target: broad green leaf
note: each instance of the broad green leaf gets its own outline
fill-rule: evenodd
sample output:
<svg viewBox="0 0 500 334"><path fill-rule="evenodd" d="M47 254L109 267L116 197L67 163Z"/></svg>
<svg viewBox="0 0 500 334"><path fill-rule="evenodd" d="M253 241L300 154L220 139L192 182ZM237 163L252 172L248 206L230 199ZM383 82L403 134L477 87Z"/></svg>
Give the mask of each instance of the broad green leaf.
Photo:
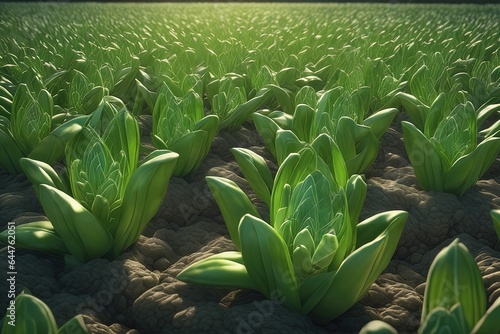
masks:
<svg viewBox="0 0 500 334"><path fill-rule="evenodd" d="M380 140L385 133L395 117L399 112L396 108L389 108L385 109L375 112L374 114L363 120L362 124L369 127L377 139Z"/></svg>
<svg viewBox="0 0 500 334"><path fill-rule="evenodd" d="M273 295L280 294L283 300L283 305L293 310L300 311L301 305L298 291L298 287L291 260L287 247L281 237L270 225L256 217L246 214L242 219L239 226L239 232L241 248L244 263L248 273L255 285L256 289L267 297L273 300Z"/></svg>
<svg viewBox="0 0 500 334"><path fill-rule="evenodd" d="M167 150L168 148L167 143L165 143L165 141L158 136L152 133L151 132L151 137L153 145L158 149L163 150Z"/></svg>
<svg viewBox="0 0 500 334"><path fill-rule="evenodd" d="M260 199L269 206L271 193L273 183L273 178L270 170L265 160L260 156L250 150L242 148L232 148L231 150L245 178Z"/></svg>
<svg viewBox="0 0 500 334"><path fill-rule="evenodd" d="M490 137L479 144L474 151L459 158L450 168L445 175L444 180L443 190L461 196L471 187L476 183L493 163L497 157L500 151L500 138Z"/></svg>
<svg viewBox="0 0 500 334"><path fill-rule="evenodd" d="M408 216L408 213L403 211L387 211L389 212L380 213L373 216L364 220L357 225L356 231L357 235L357 239L356 248L359 248L364 245L372 241L377 238L385 232L393 224L396 219L407 220Z"/></svg>
<svg viewBox="0 0 500 334"><path fill-rule="evenodd" d="M424 301L421 322L425 323L432 311L436 308L441 307L447 310L451 310L458 303L463 310L463 316L466 320L467 331L474 327L486 311L486 296L481 274L474 259L465 246L455 239L450 245L441 250L435 258L429 270L424 297Z"/></svg>
<svg viewBox="0 0 500 334"><path fill-rule="evenodd" d="M345 187L348 179L349 178L346 164L343 156L336 142L330 135L324 133L317 136L311 144L311 146L318 155L325 163L329 168L334 179L331 183L332 185L332 190L337 191L339 186L341 187ZM324 175L328 177L330 173L324 173Z"/></svg>
<svg viewBox="0 0 500 334"><path fill-rule="evenodd" d="M240 221L245 214L250 214L256 217L259 217L258 213L248 197L233 181L219 177L207 176L206 180L210 190L216 201L220 209L232 240L237 249L241 250L240 240L238 228Z"/></svg>
<svg viewBox="0 0 500 334"><path fill-rule="evenodd" d="M93 112L98 107L107 91L104 87L100 86L95 86L83 96L80 105L80 109L81 113L85 114L89 114Z"/></svg>
<svg viewBox="0 0 500 334"><path fill-rule="evenodd" d="M395 95L394 99L398 101L410 118L411 121L419 130L424 131L425 124L428 111L429 107L423 103L418 99L412 95L402 92L400 92Z"/></svg>
<svg viewBox="0 0 500 334"><path fill-rule="evenodd" d="M69 194L69 190L64 182L53 168L49 164L39 161L28 158L22 158L19 162L20 166L27 177L33 185L38 196L40 198L39 190L39 186L43 184L49 185L62 191Z"/></svg>
<svg viewBox="0 0 500 334"><path fill-rule="evenodd" d="M443 191L444 187L444 176L447 169L443 163L439 152L417 127L411 123L407 122L402 122L404 141L405 148L415 173L419 185L425 190Z"/></svg>
<svg viewBox="0 0 500 334"><path fill-rule="evenodd" d="M294 97L295 105L296 107L302 104L302 105L306 105L312 108L316 106L318 99L318 97L316 91L313 87L309 86L303 86L295 95L295 99ZM294 116L296 113L295 111Z"/></svg>
<svg viewBox="0 0 500 334"><path fill-rule="evenodd" d="M182 98L180 102L181 108L183 112L188 115L192 120L194 122L201 120L204 116L203 102L201 97L193 90L189 90Z"/></svg>
<svg viewBox="0 0 500 334"><path fill-rule="evenodd" d="M364 205L366 197L367 191L367 184L360 175L353 175L348 181L345 189L349 211L349 215L350 219L354 224L358 223L359 216Z"/></svg>
<svg viewBox="0 0 500 334"><path fill-rule="evenodd" d="M292 131L288 130L278 130L276 134L276 140L275 144L276 150L276 158L280 166L286 158L287 158L289 154L297 152L304 147L305 143L299 140L299 139Z"/></svg>
<svg viewBox="0 0 500 334"><path fill-rule="evenodd" d="M143 84L138 80L136 79L137 88L142 95L142 97L152 112L154 109L155 104L157 96L157 93L150 90Z"/></svg>
<svg viewBox="0 0 500 334"><path fill-rule="evenodd" d="M173 175L177 177L183 177L193 170L197 167L204 157L202 155L206 151L205 146L208 142L208 132L201 130L190 132L170 143L168 148L174 152L178 153L179 157Z"/></svg>
<svg viewBox="0 0 500 334"><path fill-rule="evenodd" d="M215 137L218 133L219 125L219 118L215 115L207 115L198 121L195 125L193 131L201 130L207 132L207 139L205 143L201 149L199 161L195 165L194 169L199 168L203 160L208 154Z"/></svg>
<svg viewBox="0 0 500 334"><path fill-rule="evenodd" d="M328 275L333 275L333 278L328 279L330 284L317 292L321 297L320 301L314 305L309 314L314 321L318 323L327 323L346 311L362 298L368 290L371 285L386 267L390 261L398 243L401 234L406 221L407 213L400 210L393 218L390 225L383 234L370 242L357 249L347 257L336 272L329 272Z"/></svg>
<svg viewBox="0 0 500 334"><path fill-rule="evenodd" d="M500 298L497 298L490 308L486 312L482 317L476 324L472 330L470 334L481 334L498 333L500 330L500 323L497 321L500 316Z"/></svg>
<svg viewBox="0 0 500 334"><path fill-rule="evenodd" d="M315 116L315 112L313 108L307 105L303 104L299 104L296 108L293 118L292 125L292 130L297 136L301 141L312 142L311 125Z"/></svg>
<svg viewBox="0 0 500 334"><path fill-rule="evenodd" d="M294 111L292 92L290 90L291 87L286 87L282 85L278 86L273 84L269 84L264 87L272 92L272 95L280 107L282 111L288 114L292 115Z"/></svg>
<svg viewBox="0 0 500 334"><path fill-rule="evenodd" d="M317 246L312 258L312 265L319 269L327 268L333 260L333 259L338 248L339 247L337 237L333 234L324 234L321 239Z"/></svg>
<svg viewBox="0 0 500 334"><path fill-rule="evenodd" d="M31 333L35 334L39 333L50 334L58 334L58 329L57 324L53 315L49 307L39 299L27 293L23 292L15 298L15 326L9 325L7 320L4 321L2 328L2 333L9 334L18 334Z"/></svg>
<svg viewBox="0 0 500 334"><path fill-rule="evenodd" d="M75 136L81 131L83 124L87 121L88 117L86 116L78 116L63 123L53 130L36 145L28 155L29 158L45 162L49 164L55 163L63 157L67 142Z"/></svg>
<svg viewBox="0 0 500 334"><path fill-rule="evenodd" d="M287 67L282 69L276 73L276 79L279 85L280 86L293 91L297 88L295 83L298 78L299 78L300 74L299 70L293 67Z"/></svg>
<svg viewBox="0 0 500 334"><path fill-rule="evenodd" d="M42 251L58 255L63 255L68 253L68 250L60 236L55 231L50 221L40 221L36 222L27 223L16 226L15 235L16 247L35 250ZM8 242L8 229L0 233L0 239L7 244Z"/></svg>
<svg viewBox="0 0 500 334"><path fill-rule="evenodd" d="M253 121L258 133L262 138L265 145L273 155L275 158L277 155L276 146L275 141L276 143L276 137L277 133L280 128L273 120L266 116L259 113L254 113L252 116Z"/></svg>
<svg viewBox="0 0 500 334"><path fill-rule="evenodd" d="M301 312L304 314L309 314L323 298L329 289L332 283L335 276L335 272L329 271L330 272L321 273L314 275L308 277L300 284L299 289L300 298L302 303L302 308Z"/></svg>
<svg viewBox="0 0 500 334"><path fill-rule="evenodd" d="M233 288L238 288L255 289L255 286L245 267L241 253L230 251L219 254L216 254L190 265L177 275L177 279L189 283L194 283L213 286Z"/></svg>
<svg viewBox="0 0 500 334"><path fill-rule="evenodd" d="M368 126L358 124L352 119L348 117L341 117L338 123L337 130L335 137L337 144L341 151L345 161L349 175L359 174L365 171L369 168L377 156L380 146L380 142Z"/></svg>
<svg viewBox="0 0 500 334"><path fill-rule="evenodd" d="M271 91L267 89L263 89L253 98L248 101L238 105L225 117L221 119L220 125L220 129L228 129L229 131L233 131L240 127L251 115L264 105L272 98Z"/></svg>
<svg viewBox="0 0 500 334"><path fill-rule="evenodd" d="M147 224L157 212L164 199L169 181L175 168L176 163L178 158L178 154L173 152L159 150L150 154L145 160L133 173L125 191L119 217L117 217L118 225L114 234L113 245L108 255L113 258L117 256L137 240Z"/></svg>
<svg viewBox="0 0 500 334"><path fill-rule="evenodd" d="M309 276L312 270L312 257L311 252L307 249L305 245L300 244L293 248L293 252L291 252L292 256L292 261L295 275L299 281Z"/></svg>
<svg viewBox="0 0 500 334"><path fill-rule="evenodd" d="M41 184L39 188L40 196L40 200L46 214L53 226L55 231L63 240L69 252L81 262L85 262L91 259L98 258L106 253L111 246L112 241L112 237L104 225L100 222L86 209L81 204L65 193L49 185Z"/></svg>
<svg viewBox="0 0 500 334"><path fill-rule="evenodd" d="M328 115L333 116L336 112L335 108L342 95L344 91L341 86L333 89L327 91L323 93L319 99L316 108L318 114L325 113L330 114ZM340 118L340 114L339 116L334 119ZM344 110L340 112L345 112Z"/></svg>
<svg viewBox="0 0 500 334"><path fill-rule="evenodd" d="M429 138L433 137L439 125L447 115L448 110L445 110L445 103L446 95L442 92L433 102L428 111L426 117L423 132L425 136Z"/></svg>
<svg viewBox="0 0 500 334"><path fill-rule="evenodd" d="M292 130L292 128L293 116L282 111L277 110L279 111L273 111L267 114L267 116L273 120L281 129L288 130Z"/></svg>
<svg viewBox="0 0 500 334"><path fill-rule="evenodd" d="M324 82L318 76L312 75L311 75L299 78L295 81L295 85L299 87L303 87L310 86L316 88L316 89L320 89L324 86Z"/></svg>

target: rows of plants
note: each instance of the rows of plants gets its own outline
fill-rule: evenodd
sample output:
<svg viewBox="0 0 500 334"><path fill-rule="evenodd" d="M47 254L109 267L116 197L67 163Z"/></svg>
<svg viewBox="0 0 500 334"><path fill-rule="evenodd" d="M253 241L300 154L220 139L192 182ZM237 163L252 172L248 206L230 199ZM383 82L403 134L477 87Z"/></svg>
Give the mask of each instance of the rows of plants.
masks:
<svg viewBox="0 0 500 334"><path fill-rule="evenodd" d="M379 155L382 139L399 114L404 114L402 139L420 189L463 196L488 170L500 153L500 77L499 8L494 6L296 5L223 5L179 4L145 5L3 4L0 19L0 168L14 176L22 173L32 184L46 219L15 226L15 246L63 258L68 270L102 258L113 261L135 244L164 201L171 178L189 178L210 154L212 142L222 134L238 131L244 123L253 125L273 158L274 170L260 154L245 148L230 149L255 198L251 199L236 183L224 177L206 176L206 181L222 215L235 250L222 252L191 263L175 278L188 283L253 290L291 310L308 316L317 324L328 324L359 302L392 260L409 214L401 209L382 212L359 221L368 189L365 175ZM456 240L437 255L428 273L419 332L493 333L499 332L500 299L488 304L481 274L465 245ZM88 331L79 315L59 329L49 308L39 299L23 291L16 299L18 324L14 327L4 318L2 333L47 332ZM365 333L395 332L390 326L376 321L361 330ZM490 232L500 237L500 210L492 210ZM8 246L13 234L5 221L0 240Z"/></svg>

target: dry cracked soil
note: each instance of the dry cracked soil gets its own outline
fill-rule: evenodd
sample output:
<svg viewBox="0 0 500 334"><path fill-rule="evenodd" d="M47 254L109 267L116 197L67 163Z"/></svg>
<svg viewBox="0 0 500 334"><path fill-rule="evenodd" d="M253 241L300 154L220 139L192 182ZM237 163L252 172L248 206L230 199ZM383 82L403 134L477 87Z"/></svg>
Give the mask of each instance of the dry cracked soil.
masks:
<svg viewBox="0 0 500 334"><path fill-rule="evenodd" d="M256 292L186 284L176 279L176 275L188 265L210 255L234 249L219 210L205 183L205 175L228 177L242 187L265 217L266 208L255 196L243 177L229 149L233 147L246 147L264 156L275 172L277 167L251 123L247 123L234 133L221 132L214 142L211 151L199 169L184 178L172 178L164 201L156 216L147 226L138 242L113 261L98 259L75 268L66 268L63 260L45 254L16 249L17 291L27 288L51 308L58 323L63 323L78 313L83 313L86 324L92 333L349 333L358 333L362 326L373 319L381 319L392 325L401 333L415 333L419 327L426 276L432 261L437 253L457 237L466 245L476 261L483 276L489 305L500 296L500 244L493 228L489 213L492 208L500 208L500 159L496 161L483 178L460 198L454 195L420 190L404 149L399 116L384 136L378 157L366 176L368 192L360 220L380 212L399 209L410 213L394 257L363 299L348 311L327 325L317 326L309 318L288 310L277 303L272 303ZM0 170L0 229L4 229L10 220L18 224L43 219L43 211L29 182L24 175L12 176ZM5 311L8 300L2 296L7 290L6 279L0 280L0 308ZM1 272L6 273L7 253L0 254Z"/></svg>

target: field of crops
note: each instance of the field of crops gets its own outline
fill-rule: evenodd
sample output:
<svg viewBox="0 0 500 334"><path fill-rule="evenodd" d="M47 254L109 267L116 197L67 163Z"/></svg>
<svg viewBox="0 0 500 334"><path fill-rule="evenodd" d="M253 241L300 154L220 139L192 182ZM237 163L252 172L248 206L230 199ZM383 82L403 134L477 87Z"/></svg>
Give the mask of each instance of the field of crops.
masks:
<svg viewBox="0 0 500 334"><path fill-rule="evenodd" d="M320 4L82 4L42 3L0 4L0 266L0 309L6 311L1 333L42 333L221 333L500 333L500 6L488 5Z"/></svg>

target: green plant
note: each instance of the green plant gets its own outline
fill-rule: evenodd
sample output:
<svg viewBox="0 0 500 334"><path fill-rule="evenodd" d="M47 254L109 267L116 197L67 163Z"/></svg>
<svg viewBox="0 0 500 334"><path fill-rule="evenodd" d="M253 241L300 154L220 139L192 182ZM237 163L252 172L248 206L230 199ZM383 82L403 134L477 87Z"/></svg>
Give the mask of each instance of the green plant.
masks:
<svg viewBox="0 0 500 334"><path fill-rule="evenodd" d="M443 191L461 196L481 177L495 160L500 150L500 138L496 137L496 131L491 131L485 139L478 144L478 118L473 106L470 102L457 105L452 111L447 114L442 110L444 95L441 95L429 110L425 123L423 132L410 122L402 122L405 147L419 184L425 190Z"/></svg>
<svg viewBox="0 0 500 334"><path fill-rule="evenodd" d="M485 61L479 62L475 59L471 59L471 63L476 63L477 64L472 70L456 73L451 79L459 84L460 89L466 92L467 99L472 102L476 109L480 109L482 105L500 103L500 66L498 66L491 71L491 64Z"/></svg>
<svg viewBox="0 0 500 334"><path fill-rule="evenodd" d="M108 89L101 86L99 82L93 82L83 73L75 68L70 70L61 70L56 72L44 82L48 90L56 93L53 98L56 107L69 114L74 114L87 115L94 111L101 102L104 96L108 95ZM94 69L96 73L100 73L99 69ZM82 65L78 67L83 67L83 63Z"/></svg>
<svg viewBox="0 0 500 334"><path fill-rule="evenodd" d="M212 112L220 118L220 129L227 129L230 131L234 131L249 118L251 114L270 101L272 92L266 88L261 89L251 98L247 97L247 92L251 90L249 83L246 77L233 73L228 73L220 79L211 81L207 86L207 94L212 107Z"/></svg>
<svg viewBox="0 0 500 334"><path fill-rule="evenodd" d="M136 116L141 114L142 95L138 88L136 82L139 81L143 84L147 85L151 80L150 76L145 71L144 66L141 66L139 57L135 56L131 58L131 59L129 64L121 64L118 72L113 79L113 86L109 90L110 94L124 101L128 109Z"/></svg>
<svg viewBox="0 0 500 334"><path fill-rule="evenodd" d="M67 176L63 174L59 175L47 163L27 158L21 159L20 166L33 184L48 220L23 224L17 228L16 243L18 247L39 250L65 256L68 263L80 263L104 256L114 258L135 242L147 223L155 214L162 202L167 189L169 179L175 167L178 154L164 150L156 150L138 164L139 146L139 132L137 121L123 108L115 114L112 108L108 106L95 112L88 120L81 131L69 142L66 151ZM7 237L6 231L0 233L0 237L4 242Z"/></svg>
<svg viewBox="0 0 500 334"><path fill-rule="evenodd" d="M24 290L16 296L15 300L11 300L4 317L0 322L3 334L24 334L28 333L39 334L88 334L89 332L85 325L82 315L78 315L70 319L63 326L58 327L53 314L50 309L44 302L30 294L28 290ZM11 313L12 309L14 310L13 317L10 317Z"/></svg>
<svg viewBox="0 0 500 334"><path fill-rule="evenodd" d="M271 299L278 293L281 297L280 302L290 309L306 314L319 323L327 323L349 309L367 292L371 284L388 264L397 244L408 214L403 211L394 211L378 214L358 224L357 218L351 219L350 202L361 206L364 200L353 202L353 198L366 191L366 184L360 182L359 176L350 178L345 188L340 187L330 169L311 148L305 148L297 153L290 154L280 167L273 183L270 200L270 224L262 220L248 198L235 183L222 178L207 177L207 182L222 212L232 240L238 250L214 255L189 266L178 275L178 279L188 282L210 285L253 289Z"/></svg>
<svg viewBox="0 0 500 334"><path fill-rule="evenodd" d="M341 88L332 89L326 92L318 99L314 108L299 102L304 101L316 102L316 99L311 90L306 86L301 88L295 97L298 103L292 116L282 112L273 112L266 115L259 113L253 114L253 120L259 133L263 138L266 145L280 163L286 155L279 157L276 146L279 129L289 130L293 132L287 135L289 143L295 142L294 146L299 149L306 143L313 143L317 137L323 134L329 135L337 144L346 163L349 175L362 173L369 168L377 156L379 151L381 138L397 113L397 109L392 108L381 110L365 118L371 99L370 87L363 87L349 94Z"/></svg>
<svg viewBox="0 0 500 334"><path fill-rule="evenodd" d="M426 286L419 334L438 333L477 334L500 333L500 324L498 320L500 313L500 298L496 299L488 310L486 310L486 295L481 275L476 263L466 247L456 239L448 246L441 250L435 258L429 270ZM377 323L377 327L370 323L360 332L365 334L386 333L397 333L390 325Z"/></svg>
<svg viewBox="0 0 500 334"><path fill-rule="evenodd" d="M408 82L401 79L402 78L396 79L390 68L382 58L369 59L369 58L363 68L363 74L365 85L371 88L372 96L370 103L370 110L375 111L381 110L390 107L390 102L397 93L402 91L406 87Z"/></svg>
<svg viewBox="0 0 500 334"><path fill-rule="evenodd" d="M66 142L78 133L85 118L77 118L58 126L53 126L58 115L53 115L53 103L51 94L45 89L40 90L37 96L30 91L27 85L21 84L17 89L13 99L10 119L4 116L0 116L0 149L1 155L0 166L12 174L23 173L19 164L19 158L26 157L37 159L52 164L62 158Z"/></svg>
<svg viewBox="0 0 500 334"><path fill-rule="evenodd" d="M154 107L152 102L148 102L152 105L152 110L153 130L151 134L152 140L156 148L161 149L169 149L179 154L179 158L173 176L184 176L193 170L197 169L210 150L211 144L218 132L219 126L219 117L215 115L209 115L205 116L202 99L195 89L202 83L198 79L182 98L175 96L167 84L163 83L155 96L148 98L152 101L155 98ZM152 96L145 92L144 96ZM145 87L139 88L145 91Z"/></svg>
<svg viewBox="0 0 500 334"><path fill-rule="evenodd" d="M449 68L449 63L447 58L442 52L436 51L438 52L421 53L421 59L415 64L423 64L419 67L418 67L409 80L408 86L410 94L428 106L441 92L446 91L450 88L450 77L446 70Z"/></svg>
<svg viewBox="0 0 500 334"><path fill-rule="evenodd" d="M276 141L276 147L278 147L277 156L284 161L291 153L299 152L303 150L314 151L314 166L323 171L326 175L331 176L331 183L335 189L344 188L347 195L350 219L356 224L366 196L367 187L362 177L358 175L348 176L347 168L339 148L333 140L328 135L324 134L320 135L311 145L293 142L287 142L292 132L279 129ZM260 156L250 150L241 148L232 148L231 150L243 174L250 185L260 199L270 207L271 205L271 195L273 188L273 181L271 173L264 159ZM220 206L225 200L218 201ZM239 214L241 210L236 210L235 214ZM232 201L229 197L228 202ZM296 147L297 143L300 147Z"/></svg>

